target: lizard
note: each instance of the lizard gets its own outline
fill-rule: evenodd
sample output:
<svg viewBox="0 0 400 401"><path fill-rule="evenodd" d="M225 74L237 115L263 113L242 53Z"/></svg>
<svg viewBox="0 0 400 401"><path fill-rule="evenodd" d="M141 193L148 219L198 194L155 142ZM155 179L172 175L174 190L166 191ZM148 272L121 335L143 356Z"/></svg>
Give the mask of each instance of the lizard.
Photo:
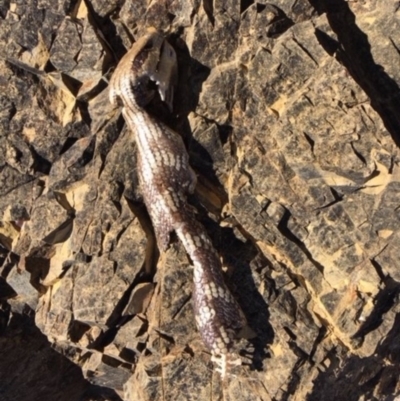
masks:
<svg viewBox="0 0 400 401"><path fill-rule="evenodd" d="M224 377L229 367L241 364L240 358L232 351L237 334L246 324L246 320L240 307L225 283L220 259L204 227L197 220L192 206L188 204L187 196L194 192L197 180L196 175L189 164L189 156L181 136L143 109L155 95L154 82L161 97L172 111L173 92L177 79L177 61L175 51L162 34L151 28L145 35L137 40L118 64L111 78L109 94L111 103L122 105L122 113L129 128L135 135L138 151L138 172L140 189L154 228L158 249L162 252L168 248L171 234L174 230L183 245L193 264L193 304L196 323L203 341L210 352L217 371Z"/></svg>

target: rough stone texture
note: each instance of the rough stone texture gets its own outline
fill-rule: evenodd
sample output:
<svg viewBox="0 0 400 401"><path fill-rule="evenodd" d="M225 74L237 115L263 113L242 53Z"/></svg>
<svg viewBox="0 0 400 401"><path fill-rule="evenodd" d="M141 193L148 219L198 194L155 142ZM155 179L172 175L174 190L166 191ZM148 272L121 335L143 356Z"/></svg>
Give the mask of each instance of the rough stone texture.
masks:
<svg viewBox="0 0 400 401"><path fill-rule="evenodd" d="M400 216L399 212L400 170L400 9L398 2L326 0L225 1L103 0L6 2L0 4L0 346L0 400L211 400L365 400L400 400L400 275L399 264ZM221 383L196 330L191 306L192 270L182 246L173 238L169 251L159 256L137 185L135 138L126 128L121 114L108 103L107 84L115 66L130 44L150 25L166 32L178 55L180 79L172 117L157 100L149 108L184 137L199 181L192 200L224 263L227 282L243 308L254 336L237 344L245 363Z"/></svg>

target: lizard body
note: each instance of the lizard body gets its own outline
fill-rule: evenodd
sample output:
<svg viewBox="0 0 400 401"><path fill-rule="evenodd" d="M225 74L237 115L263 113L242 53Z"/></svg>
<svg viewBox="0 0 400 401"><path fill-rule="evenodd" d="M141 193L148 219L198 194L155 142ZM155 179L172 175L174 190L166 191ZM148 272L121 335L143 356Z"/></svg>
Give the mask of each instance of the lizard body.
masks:
<svg viewBox="0 0 400 401"><path fill-rule="evenodd" d="M237 333L245 324L245 318L239 306L224 282L220 260L204 228L196 219L192 208L187 201L187 194L193 193L196 183L196 177L189 164L189 157L181 137L168 127L146 112L143 108L151 99L154 92L149 82L156 82L161 97L172 108L173 88L176 77L176 53L160 33L151 31L137 41L119 63L110 81L110 100L114 103L119 101L123 107L123 115L131 131L135 133L138 150L138 169L139 181L143 198L153 224L159 249L164 252L168 246L171 232L175 231L184 246L194 265L194 281L193 300L196 322L204 343L211 352L213 361L217 363L221 376L225 375L227 366L241 364L231 351Z"/></svg>

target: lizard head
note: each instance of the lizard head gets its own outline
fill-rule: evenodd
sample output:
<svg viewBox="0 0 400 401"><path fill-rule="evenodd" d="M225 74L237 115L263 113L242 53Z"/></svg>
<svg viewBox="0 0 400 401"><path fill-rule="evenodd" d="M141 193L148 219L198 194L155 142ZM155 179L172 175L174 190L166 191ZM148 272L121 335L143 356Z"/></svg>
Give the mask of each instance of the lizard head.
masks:
<svg viewBox="0 0 400 401"><path fill-rule="evenodd" d="M177 82L177 65L176 54L173 48L166 40L162 34L151 28L146 34L136 41L119 63L111 79L110 86L110 101L115 104L119 99L124 105L129 106L131 101L134 101L136 107L143 107L149 103L158 89L161 98L168 106L172 110L174 88Z"/></svg>

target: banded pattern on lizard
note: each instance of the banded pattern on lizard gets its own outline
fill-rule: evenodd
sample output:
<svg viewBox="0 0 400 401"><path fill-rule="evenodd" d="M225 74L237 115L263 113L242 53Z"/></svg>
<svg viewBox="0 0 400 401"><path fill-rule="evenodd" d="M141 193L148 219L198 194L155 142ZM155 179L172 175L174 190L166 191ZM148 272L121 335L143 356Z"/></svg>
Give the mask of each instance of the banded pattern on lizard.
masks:
<svg viewBox="0 0 400 401"><path fill-rule="evenodd" d="M189 157L181 137L168 127L146 112L143 108L152 98L154 91L149 86L150 80L156 84L161 97L172 109L173 89L176 79L176 56L174 50L161 34L155 31L149 31L146 35L139 39L122 59L115 70L110 83L110 99L112 103L119 102L123 107L123 115L131 131L134 132L138 148L138 169L139 181L143 198L153 224L159 249L164 252L168 246L171 232L175 231L184 246L194 265L194 282L193 299L196 322L204 343L211 352L213 361L217 363L219 372L224 377L229 366L240 364L240 360L231 352L237 332L245 326L245 318L238 304L224 282L220 260L204 228L195 218L192 207L187 203L187 194L193 193L196 183L196 177L189 164Z"/></svg>

